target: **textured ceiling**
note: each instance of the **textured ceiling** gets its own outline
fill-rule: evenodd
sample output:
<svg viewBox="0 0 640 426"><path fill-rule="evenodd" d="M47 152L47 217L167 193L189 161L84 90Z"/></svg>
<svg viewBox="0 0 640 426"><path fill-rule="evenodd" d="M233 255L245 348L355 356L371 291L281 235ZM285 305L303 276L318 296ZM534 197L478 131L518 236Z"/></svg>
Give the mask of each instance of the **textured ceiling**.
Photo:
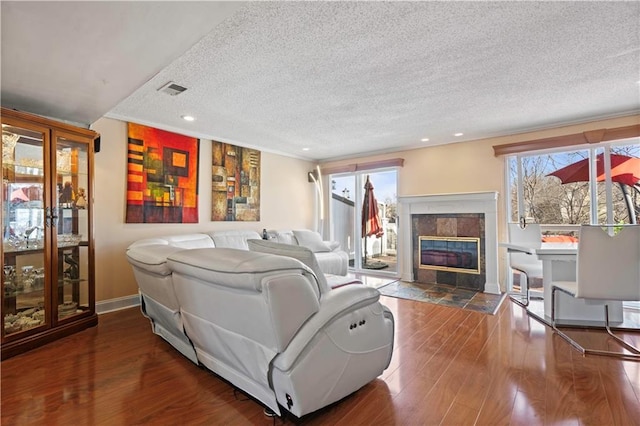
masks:
<svg viewBox="0 0 640 426"><path fill-rule="evenodd" d="M95 121L197 42L217 24L243 5L242 3L200 2L60 2L56 1L36 2L0 1L1 4L1 78L1 101L4 106L86 125Z"/></svg>
<svg viewBox="0 0 640 426"><path fill-rule="evenodd" d="M170 130L309 159L322 160L496 136L571 123L640 112L640 2L257 2L244 5L220 23L211 22L211 31L171 63L158 62L160 71L105 113L109 117L142 123ZM167 40L195 37L186 24L194 19L206 28L198 12L175 11L175 22L182 24L179 31L172 27L156 41L146 36L145 43L154 50ZM171 80L189 89L176 97L156 90ZM97 51L86 61L112 61L116 52ZM139 17L139 34L145 34L152 21ZM126 63L117 63L118 67L134 67L139 64L134 56ZM5 69L5 20L3 15L3 73ZM189 124L179 117L187 113L197 118ZM153 58L141 56L138 61L153 65ZM85 107L83 99L73 108ZM5 97L4 74L1 89ZM105 88L95 95L104 96Z"/></svg>

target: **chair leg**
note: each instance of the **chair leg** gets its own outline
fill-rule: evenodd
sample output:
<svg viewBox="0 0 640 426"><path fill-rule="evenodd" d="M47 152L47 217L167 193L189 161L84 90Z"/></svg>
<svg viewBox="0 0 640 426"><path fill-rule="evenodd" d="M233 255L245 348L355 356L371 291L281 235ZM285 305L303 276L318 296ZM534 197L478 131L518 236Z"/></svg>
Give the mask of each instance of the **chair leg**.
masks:
<svg viewBox="0 0 640 426"><path fill-rule="evenodd" d="M526 308L529 304L529 288L528 283L529 277L525 273L520 271L520 283L521 289L520 294L509 294L510 299L519 305ZM523 281L522 277L524 276L525 278ZM524 286L524 292L522 291ZM523 283L524 280L524 284Z"/></svg>
<svg viewBox="0 0 640 426"><path fill-rule="evenodd" d="M561 337L580 352L584 355L586 351L584 347L571 338L566 334L557 328L556 323L555 317L556 303L556 293L557 287L552 286L551 293L551 324L554 331Z"/></svg>
<svg viewBox="0 0 640 426"><path fill-rule="evenodd" d="M621 338L613 333L610 328L609 322L609 318L608 305L605 304L604 308L605 310L605 327L608 334L615 339L615 341L633 353L630 354L626 353L591 349L587 349L585 353L597 355L620 357L623 358L628 358L640 360L640 349L639 349L625 341Z"/></svg>
<svg viewBox="0 0 640 426"><path fill-rule="evenodd" d="M591 349L585 348L556 327L555 312L556 305L555 296L557 288L552 286L551 297L551 324L554 331L575 348L584 355L589 354L596 355L609 356L635 360L640 360L640 350L622 339L613 333L610 328L609 323L608 305L605 304L605 327L608 334L613 337L616 341L629 350L634 353L628 353Z"/></svg>

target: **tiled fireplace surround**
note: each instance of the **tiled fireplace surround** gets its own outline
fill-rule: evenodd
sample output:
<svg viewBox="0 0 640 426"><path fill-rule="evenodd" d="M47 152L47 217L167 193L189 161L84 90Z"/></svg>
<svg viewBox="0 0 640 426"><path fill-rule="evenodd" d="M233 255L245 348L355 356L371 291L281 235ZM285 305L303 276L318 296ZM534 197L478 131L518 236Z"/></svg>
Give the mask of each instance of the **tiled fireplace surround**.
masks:
<svg viewBox="0 0 640 426"><path fill-rule="evenodd" d="M399 197L400 223L400 244L407 255L403 256L401 267L401 280L422 283L439 283L497 294L501 294L498 279L497 207L497 192L470 193L406 196ZM480 275L457 272L439 271L419 268L419 236L454 237L480 237Z"/></svg>

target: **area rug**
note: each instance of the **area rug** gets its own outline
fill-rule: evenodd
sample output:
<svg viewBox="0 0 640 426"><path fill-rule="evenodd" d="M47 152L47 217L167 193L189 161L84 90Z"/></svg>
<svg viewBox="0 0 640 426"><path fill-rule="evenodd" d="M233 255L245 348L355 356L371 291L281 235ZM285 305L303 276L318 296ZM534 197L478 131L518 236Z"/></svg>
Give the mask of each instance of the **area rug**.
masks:
<svg viewBox="0 0 640 426"><path fill-rule="evenodd" d="M496 313L507 293L498 295L457 288L450 286L438 284L426 284L395 281L378 289L382 295L399 298L431 303L439 305L459 308L483 313L492 315Z"/></svg>

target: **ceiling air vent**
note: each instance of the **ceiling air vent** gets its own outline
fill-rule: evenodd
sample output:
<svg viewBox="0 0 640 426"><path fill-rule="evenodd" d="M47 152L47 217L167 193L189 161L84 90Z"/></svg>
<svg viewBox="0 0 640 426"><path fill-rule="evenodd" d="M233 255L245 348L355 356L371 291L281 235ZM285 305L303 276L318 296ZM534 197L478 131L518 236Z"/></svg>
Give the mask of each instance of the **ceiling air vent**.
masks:
<svg viewBox="0 0 640 426"><path fill-rule="evenodd" d="M187 90L188 89L184 87L174 83L175 82L169 82L157 90L166 93L172 96L175 96Z"/></svg>

